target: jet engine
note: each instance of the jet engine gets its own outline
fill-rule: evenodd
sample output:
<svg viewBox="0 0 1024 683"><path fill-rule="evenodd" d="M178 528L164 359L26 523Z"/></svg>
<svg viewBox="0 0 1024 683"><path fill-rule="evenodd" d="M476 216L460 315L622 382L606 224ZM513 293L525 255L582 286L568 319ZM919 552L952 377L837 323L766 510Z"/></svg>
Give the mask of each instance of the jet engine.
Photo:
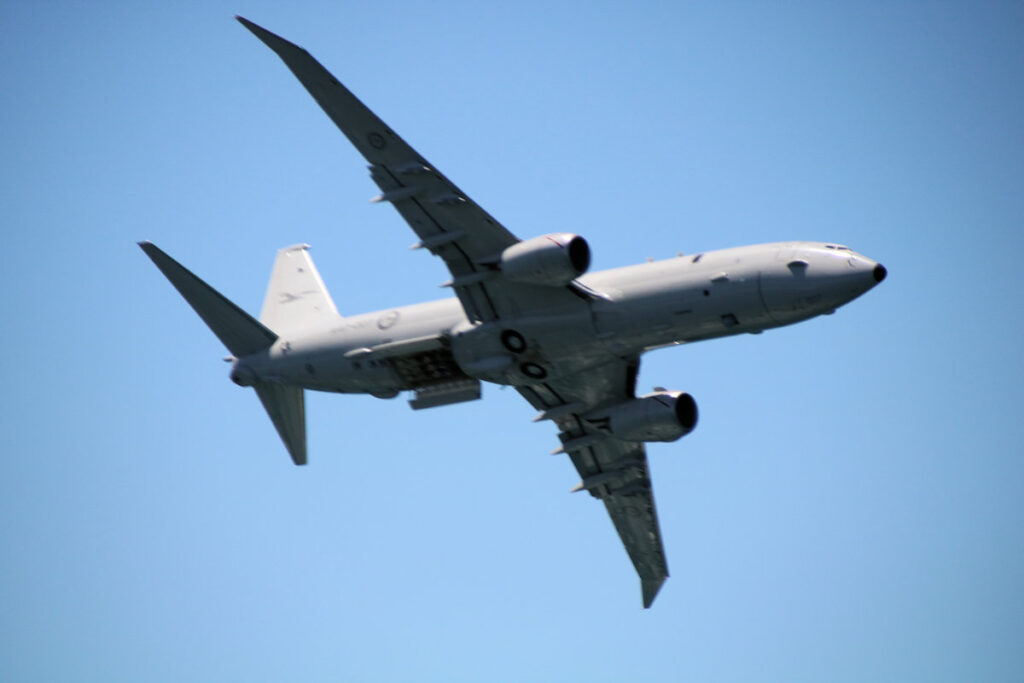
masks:
<svg viewBox="0 0 1024 683"><path fill-rule="evenodd" d="M660 391L642 397L636 398L601 411L601 415L596 420L587 416L590 420L605 427L613 436L626 441L657 442L669 442L677 440L692 431L698 421L698 412L695 400L687 393L676 391Z"/></svg>
<svg viewBox="0 0 1024 683"><path fill-rule="evenodd" d="M498 265L503 275L512 280L536 284L557 286L567 284L587 271L590 264L590 252L589 245L583 237L569 233L555 233L520 242L507 248L501 253Z"/></svg>

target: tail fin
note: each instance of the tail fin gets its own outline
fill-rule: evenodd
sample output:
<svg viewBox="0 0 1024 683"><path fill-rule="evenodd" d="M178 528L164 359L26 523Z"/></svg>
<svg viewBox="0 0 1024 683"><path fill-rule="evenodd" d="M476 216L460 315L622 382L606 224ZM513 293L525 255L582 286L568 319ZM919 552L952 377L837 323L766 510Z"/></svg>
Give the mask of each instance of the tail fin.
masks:
<svg viewBox="0 0 1024 683"><path fill-rule="evenodd" d="M142 249L234 356L241 357L269 348L277 339L277 335L207 284L149 241L138 243Z"/></svg>
<svg viewBox="0 0 1024 683"><path fill-rule="evenodd" d="M279 250L272 272L260 317L262 323L282 334L300 329L321 318L338 316L338 312L308 252L309 244L299 244Z"/></svg>
<svg viewBox="0 0 1024 683"><path fill-rule="evenodd" d="M150 242L142 242L138 244L234 356L241 357L267 349L278 339L277 335L245 312ZM253 385L259 397L295 464L303 465L307 463L304 397L303 388L257 381Z"/></svg>

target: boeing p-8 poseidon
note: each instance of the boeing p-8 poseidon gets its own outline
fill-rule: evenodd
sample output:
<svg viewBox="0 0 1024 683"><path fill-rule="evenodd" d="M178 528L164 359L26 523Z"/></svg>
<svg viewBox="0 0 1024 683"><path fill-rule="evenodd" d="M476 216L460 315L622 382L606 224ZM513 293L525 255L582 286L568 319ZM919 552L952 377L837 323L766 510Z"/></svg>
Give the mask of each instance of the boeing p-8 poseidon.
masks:
<svg viewBox="0 0 1024 683"><path fill-rule="evenodd" d="M368 394L386 399L410 391L413 410L480 399L482 381L512 386L539 411L536 420L550 420L559 428L557 453L566 453L582 477L575 489L602 500L640 578L644 608L650 606L668 574L652 492L644 443L676 441L697 425L697 404L688 393L662 389L637 397L635 390L641 355L651 349L780 327L833 311L879 284L887 275L884 266L841 245L815 242L786 242L740 247L589 273L590 247L579 234L557 233L520 240L461 191L374 114L305 50L239 16L239 21L277 54L370 165L370 175L381 191L376 201L392 204L416 234L418 247L441 258L450 272L454 298L347 317L339 315L310 258L307 244L279 250L259 320L251 317L148 241L139 245L231 352L233 382L254 388L296 465L306 464L304 390Z"/></svg>

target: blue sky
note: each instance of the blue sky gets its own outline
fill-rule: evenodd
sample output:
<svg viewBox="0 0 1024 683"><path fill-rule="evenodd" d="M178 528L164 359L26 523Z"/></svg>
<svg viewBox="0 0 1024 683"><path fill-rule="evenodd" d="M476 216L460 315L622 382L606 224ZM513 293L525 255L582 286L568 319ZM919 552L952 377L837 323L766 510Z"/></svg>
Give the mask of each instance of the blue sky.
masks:
<svg viewBox="0 0 1024 683"><path fill-rule="evenodd" d="M1024 448L1019 258L1024 242L1023 11L1019 3L514 3L280 3L3 2L1 6L0 222L6 239L0 354L0 679L14 681L540 680L561 681L998 681L1024 678ZM671 575L652 610L641 610L638 581L599 503L567 491L578 479L567 459L547 456L556 436L515 392L487 386L484 401L413 413L402 399L308 395L310 466L294 468L253 394L229 383L220 345L134 244L150 238L249 311L258 312L276 248L306 241L343 314L443 297L441 262L406 248L415 238L393 210L367 201L376 192L361 159L272 53L230 17L240 13L305 47L444 173L520 237L568 230L588 237L596 269L735 245L791 239L839 241L886 264L891 275L882 286L833 315L772 332L656 352L646 356L639 383L689 390L702 406L699 429L681 441L648 449Z"/></svg>

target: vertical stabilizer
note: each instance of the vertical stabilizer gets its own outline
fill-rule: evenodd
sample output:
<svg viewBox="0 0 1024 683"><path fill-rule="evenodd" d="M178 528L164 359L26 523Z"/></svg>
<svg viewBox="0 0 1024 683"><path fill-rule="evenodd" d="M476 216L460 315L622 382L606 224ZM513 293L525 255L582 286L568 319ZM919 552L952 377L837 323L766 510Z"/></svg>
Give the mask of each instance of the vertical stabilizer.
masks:
<svg viewBox="0 0 1024 683"><path fill-rule="evenodd" d="M259 321L280 335L302 329L319 320L339 315L336 308L308 252L309 244L299 244L279 250L272 272Z"/></svg>

